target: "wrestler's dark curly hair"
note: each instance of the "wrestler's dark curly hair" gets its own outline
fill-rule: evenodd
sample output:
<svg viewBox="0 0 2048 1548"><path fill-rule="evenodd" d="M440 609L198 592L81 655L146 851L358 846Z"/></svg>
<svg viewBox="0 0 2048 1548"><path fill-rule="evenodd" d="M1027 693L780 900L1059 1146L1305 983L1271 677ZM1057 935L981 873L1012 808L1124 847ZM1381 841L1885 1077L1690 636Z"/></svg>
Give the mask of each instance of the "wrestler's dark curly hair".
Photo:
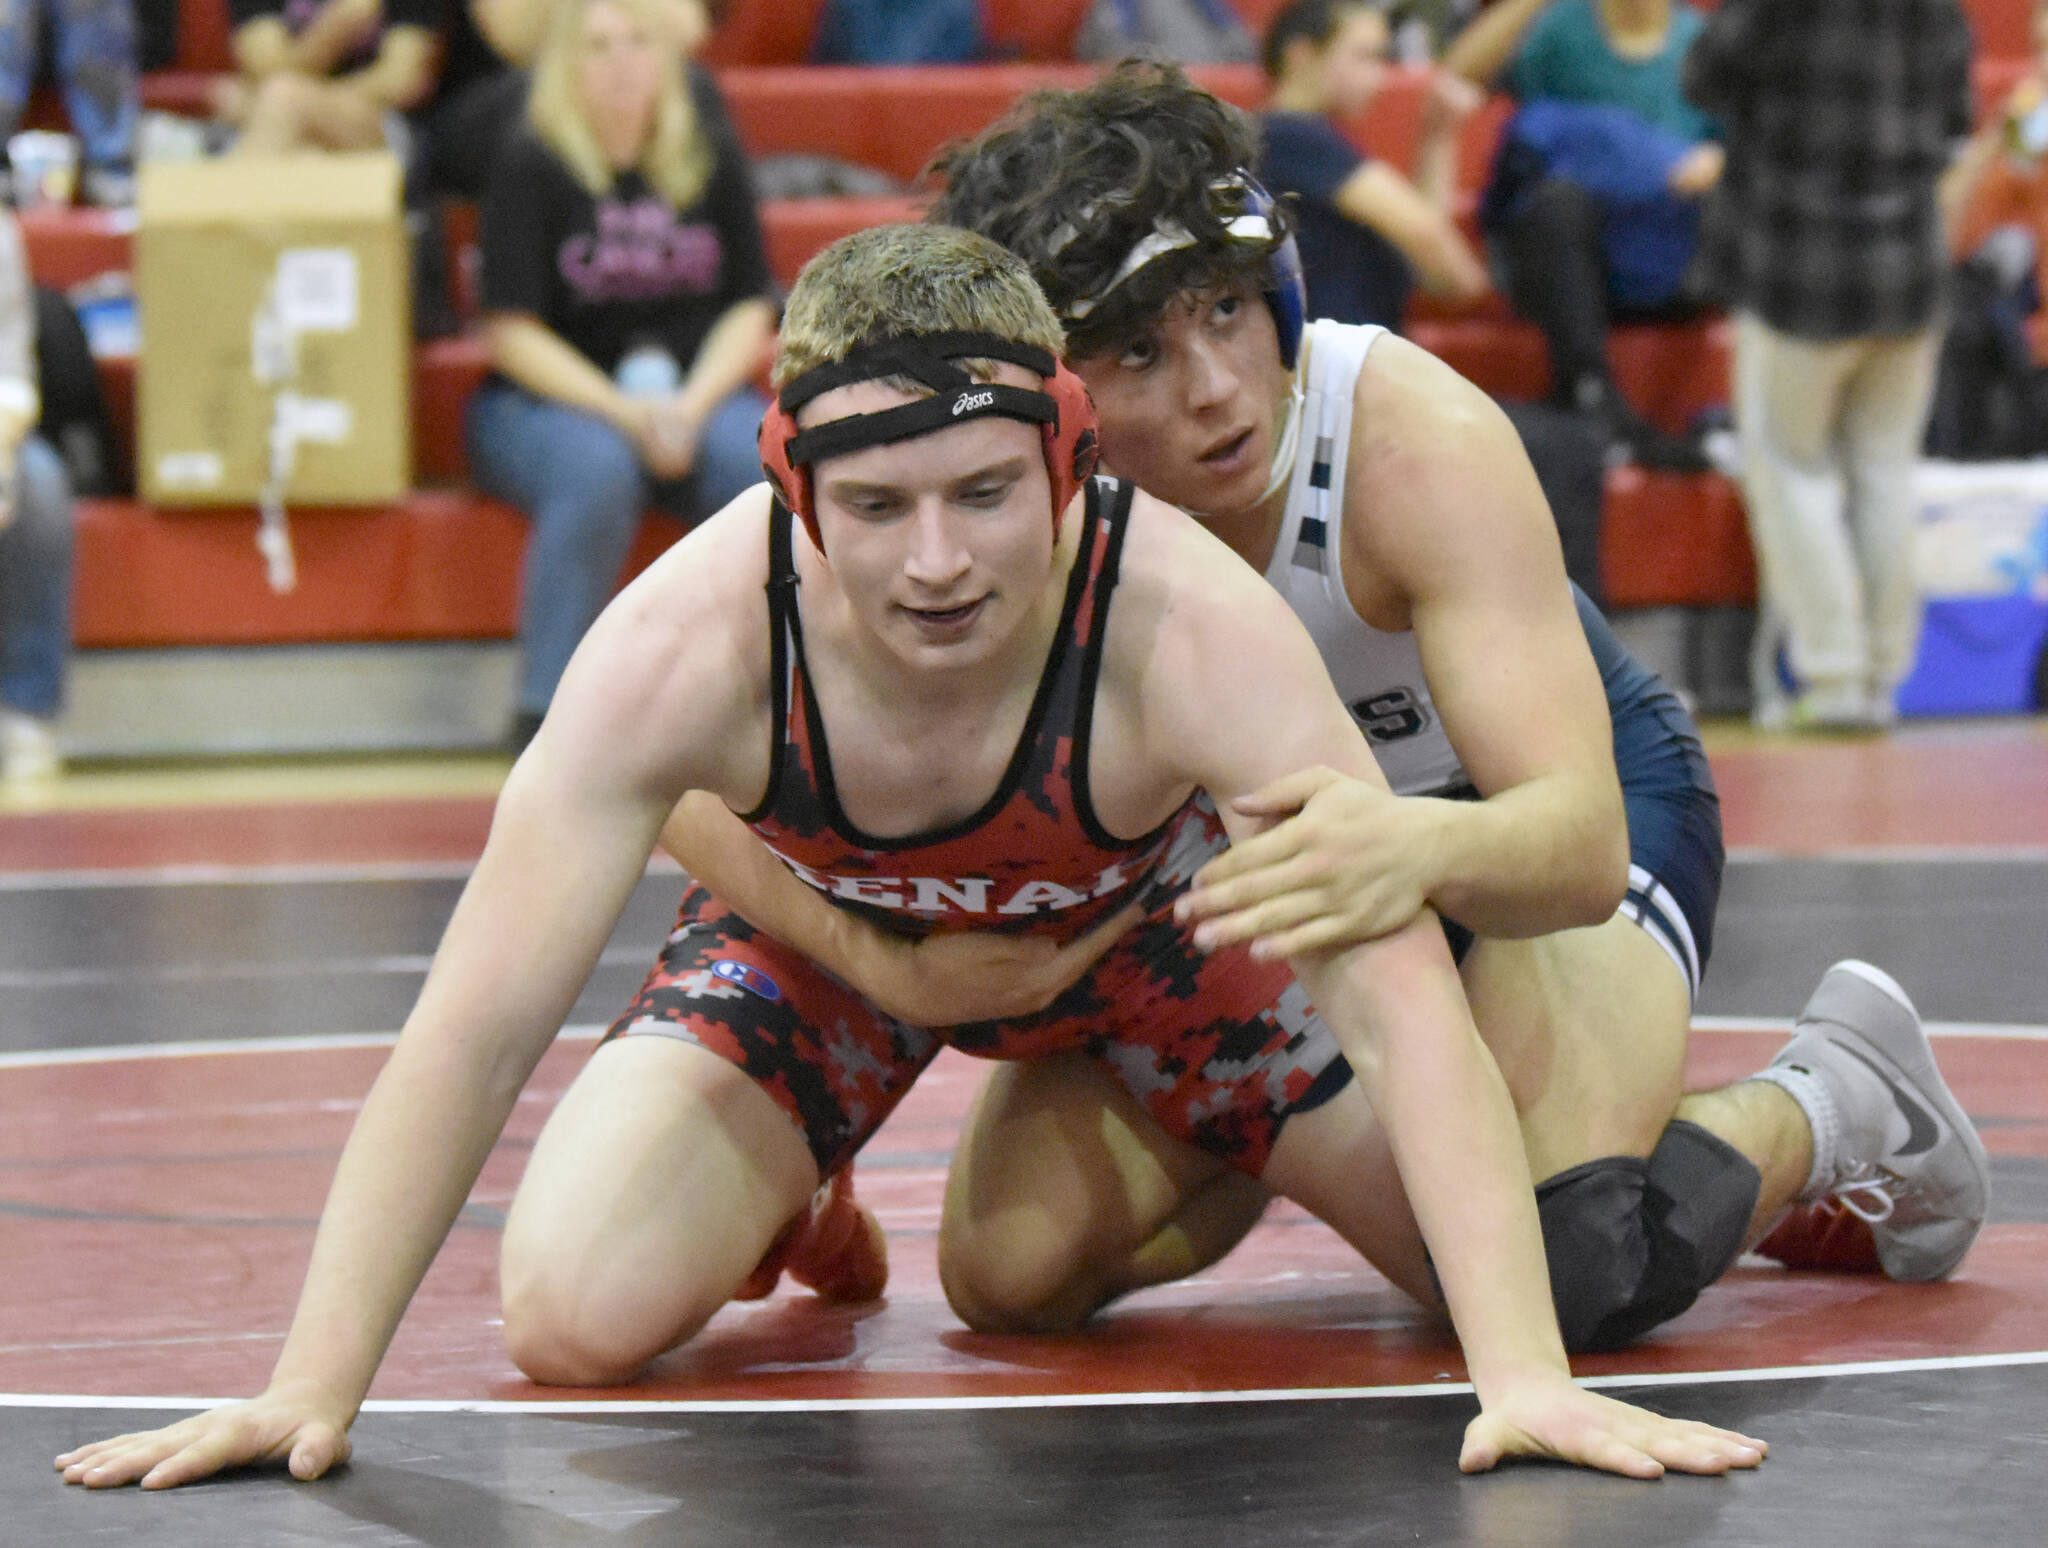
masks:
<svg viewBox="0 0 2048 1548"><path fill-rule="evenodd" d="M1218 195L1213 186L1252 166L1257 132L1249 116L1193 85L1179 66L1160 61L1128 60L1082 90L1043 89L1026 96L1003 119L975 139L940 152L928 172L945 183L927 218L978 231L1023 257L1068 328L1068 355L1082 359L1116 349L1153 322L1179 294L1248 280L1263 290L1268 256L1280 241L1249 242L1229 236L1225 222L1242 210L1235 194ZM1162 219L1185 227L1197 244L1148 264L1078 321L1068 314L1075 301L1099 293L1135 245Z"/></svg>

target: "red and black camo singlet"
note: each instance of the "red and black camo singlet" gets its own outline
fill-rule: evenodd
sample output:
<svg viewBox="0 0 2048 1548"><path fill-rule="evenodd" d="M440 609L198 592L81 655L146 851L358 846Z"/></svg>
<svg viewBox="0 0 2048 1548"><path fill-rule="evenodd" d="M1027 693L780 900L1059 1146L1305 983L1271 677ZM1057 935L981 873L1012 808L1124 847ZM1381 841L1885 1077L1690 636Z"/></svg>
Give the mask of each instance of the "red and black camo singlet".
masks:
<svg viewBox="0 0 2048 1548"><path fill-rule="evenodd" d="M1086 488L1086 522L1066 593L1063 614L1018 744L997 790L978 812L944 828L891 840L864 834L845 816L835 786L822 716L808 680L791 550L792 519L777 506L770 537L775 742L769 787L760 806L742 817L791 870L834 902L900 934L957 929L1077 936L1136 896L1172 852L1182 880L1224 844L1211 802L1199 791L1153 831L1128 841L1105 832L1089 802L1087 772L1091 720L1106 627L1134 492L1131 485L1095 479Z"/></svg>
<svg viewBox="0 0 2048 1548"><path fill-rule="evenodd" d="M659 961L607 1037L656 1034L693 1043L738 1067L790 1115L824 1177L849 1160L944 1045L981 1057L1024 1060L1072 1050L1093 1060L1171 1133L1257 1176L1288 1118L1325 1102L1349 1081L1350 1070L1285 963L1255 961L1239 946L1204 955L1171 916L1171 903L1226 840L1214 803L1198 791L1154 831L1127 842L1103 832L1086 795L1089 728L1107 618L1132 497L1128 487L1098 481L1087 489L1087 522L1056 635L1009 769L981 811L941 830L888 841L858 831L837 800L821 719L805 673L790 546L792 518L778 510L770 529L775 748L767 795L745 820L801 876L839 905L895 931L1004 930L1072 937L1137 896L1146 915L1049 1006L1028 1016L932 1029L900 1022L793 948L762 933L701 886L689 889Z"/></svg>

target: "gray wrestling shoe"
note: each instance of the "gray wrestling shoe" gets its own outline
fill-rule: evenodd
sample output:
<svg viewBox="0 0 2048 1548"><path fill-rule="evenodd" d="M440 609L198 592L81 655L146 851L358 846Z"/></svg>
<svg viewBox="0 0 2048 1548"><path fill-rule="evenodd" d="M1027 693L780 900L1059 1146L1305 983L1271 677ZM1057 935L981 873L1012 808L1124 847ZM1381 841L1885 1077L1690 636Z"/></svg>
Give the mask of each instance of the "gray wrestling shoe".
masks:
<svg viewBox="0 0 2048 1548"><path fill-rule="evenodd" d="M1886 973L1862 961L1846 960L1831 966L1802 1012L1790 1042L1757 1078L1779 1084L1799 1101L1814 1129L1815 1162L1802 1202L1831 1196L1870 1224L1885 1275L1899 1281L1935 1281L1952 1273L1975 1239L1987 1215L1990 1171L1985 1147L1936 1068L1931 1045L1908 995Z"/></svg>

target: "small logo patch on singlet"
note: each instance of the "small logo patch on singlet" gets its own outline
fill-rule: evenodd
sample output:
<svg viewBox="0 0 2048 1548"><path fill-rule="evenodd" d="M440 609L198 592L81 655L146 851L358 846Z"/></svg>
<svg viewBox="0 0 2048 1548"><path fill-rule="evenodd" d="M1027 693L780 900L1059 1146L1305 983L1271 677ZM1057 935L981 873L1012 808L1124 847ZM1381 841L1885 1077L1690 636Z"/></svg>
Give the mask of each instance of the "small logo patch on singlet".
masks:
<svg viewBox="0 0 2048 1548"><path fill-rule="evenodd" d="M753 965L730 959L722 959L712 965L711 972L715 976L733 983L771 1002L779 1002L782 998L782 992L774 980L766 973Z"/></svg>

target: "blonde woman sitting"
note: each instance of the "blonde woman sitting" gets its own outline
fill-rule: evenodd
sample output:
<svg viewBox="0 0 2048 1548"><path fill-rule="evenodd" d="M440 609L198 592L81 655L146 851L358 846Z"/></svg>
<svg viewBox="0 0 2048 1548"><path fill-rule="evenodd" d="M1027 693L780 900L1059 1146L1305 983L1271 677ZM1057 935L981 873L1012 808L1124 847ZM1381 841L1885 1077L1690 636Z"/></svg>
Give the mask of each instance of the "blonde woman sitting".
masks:
<svg viewBox="0 0 2048 1548"><path fill-rule="evenodd" d="M712 513L760 477L755 437L765 403L752 384L771 341L774 319L767 265L744 159L729 138L708 133L684 81L678 38L658 0L568 0L556 10L536 63L525 129L498 157L481 218L482 295L494 372L468 406L468 456L478 484L532 518L520 611L521 672L513 738L521 745L540 721L574 647L613 591L641 514L651 502L691 520Z"/></svg>

